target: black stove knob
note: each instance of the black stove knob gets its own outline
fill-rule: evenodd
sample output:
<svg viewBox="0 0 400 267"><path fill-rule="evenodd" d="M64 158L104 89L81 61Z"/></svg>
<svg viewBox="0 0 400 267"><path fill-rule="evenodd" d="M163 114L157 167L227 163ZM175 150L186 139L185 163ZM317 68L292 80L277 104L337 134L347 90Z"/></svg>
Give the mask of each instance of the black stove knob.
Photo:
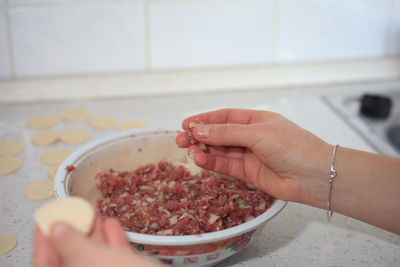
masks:
<svg viewBox="0 0 400 267"><path fill-rule="evenodd" d="M385 119L389 117L391 108L392 106L392 102L390 98L385 96L368 94L364 94L361 99L361 102L360 113L365 116L370 118L379 119Z"/></svg>

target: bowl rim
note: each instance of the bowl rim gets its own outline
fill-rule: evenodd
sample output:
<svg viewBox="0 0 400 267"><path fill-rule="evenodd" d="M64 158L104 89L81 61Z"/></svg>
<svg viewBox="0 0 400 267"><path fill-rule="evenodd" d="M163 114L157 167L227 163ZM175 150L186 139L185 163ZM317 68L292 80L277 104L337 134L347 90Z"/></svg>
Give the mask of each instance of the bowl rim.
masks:
<svg viewBox="0 0 400 267"><path fill-rule="evenodd" d="M168 246L183 246L210 243L231 238L253 230L264 224L278 214L286 205L288 202L280 199L275 199L275 200L271 207L262 214L251 220L242 224L223 230L214 232L191 235L171 236L167 236L144 234L127 231L125 231L126 235L130 242L141 244ZM143 128L139 129L130 130L119 133L114 133L94 140L80 147L68 156L60 166L56 174L54 181L54 190L56 198L66 198L70 196L66 191L67 180L69 177L65 167L74 164L78 161L83 158L84 155L99 147L116 141L120 139L141 136L148 134L163 133L170 133L179 132L179 130L175 128Z"/></svg>

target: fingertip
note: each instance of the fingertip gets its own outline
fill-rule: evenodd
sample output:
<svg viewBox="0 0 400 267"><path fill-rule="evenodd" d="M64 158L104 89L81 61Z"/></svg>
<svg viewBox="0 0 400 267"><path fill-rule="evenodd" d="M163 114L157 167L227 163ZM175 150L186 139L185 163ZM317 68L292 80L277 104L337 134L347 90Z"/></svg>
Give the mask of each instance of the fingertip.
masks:
<svg viewBox="0 0 400 267"><path fill-rule="evenodd" d="M188 141L187 142L186 133L184 132L180 133L176 136L176 137L175 141L178 146L178 147L182 148L186 148L190 145Z"/></svg>
<svg viewBox="0 0 400 267"><path fill-rule="evenodd" d="M207 162L207 155L203 152L198 152L193 155L193 159L196 165L200 166L200 167L206 164Z"/></svg>
<svg viewBox="0 0 400 267"><path fill-rule="evenodd" d="M50 234L53 239L56 239L63 235L69 231L73 229L72 228L70 225L63 222L56 222L51 226L50 230Z"/></svg>
<svg viewBox="0 0 400 267"><path fill-rule="evenodd" d="M104 230L106 238L109 244L116 245L125 246L129 245L129 242L120 224L116 219L112 218L108 218L104 220Z"/></svg>
<svg viewBox="0 0 400 267"><path fill-rule="evenodd" d="M198 144L194 144L196 145L191 145L188 149L188 153L190 158L195 162L195 164L201 167L207 163L207 154L200 148Z"/></svg>
<svg viewBox="0 0 400 267"><path fill-rule="evenodd" d="M182 123L182 127L185 131L189 128L189 124L191 120L191 117L184 119Z"/></svg>

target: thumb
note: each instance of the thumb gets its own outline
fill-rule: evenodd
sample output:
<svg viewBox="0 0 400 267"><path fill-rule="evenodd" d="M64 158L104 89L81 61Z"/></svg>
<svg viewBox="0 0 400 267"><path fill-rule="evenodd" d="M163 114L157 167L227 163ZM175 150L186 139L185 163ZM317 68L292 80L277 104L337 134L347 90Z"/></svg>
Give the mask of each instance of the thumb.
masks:
<svg viewBox="0 0 400 267"><path fill-rule="evenodd" d="M63 260L70 261L74 258L78 257L79 254L86 250L87 252L88 241L85 237L85 235L81 233L76 230L68 224L59 222L54 224L51 228L51 235L50 235L53 245Z"/></svg>
<svg viewBox="0 0 400 267"><path fill-rule="evenodd" d="M233 124L199 124L194 127L193 132L195 139L200 142L208 145L217 146L229 146L252 148L258 141L257 131L253 130L253 125Z"/></svg>

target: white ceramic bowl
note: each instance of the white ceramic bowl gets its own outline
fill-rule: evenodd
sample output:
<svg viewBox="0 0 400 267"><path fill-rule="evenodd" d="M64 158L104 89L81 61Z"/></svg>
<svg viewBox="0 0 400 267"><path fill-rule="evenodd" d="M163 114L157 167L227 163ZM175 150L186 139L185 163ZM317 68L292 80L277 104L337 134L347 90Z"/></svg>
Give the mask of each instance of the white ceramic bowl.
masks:
<svg viewBox="0 0 400 267"><path fill-rule="evenodd" d="M81 147L70 155L63 163L57 172L55 179L55 187L56 197L63 198L74 195L82 197L93 203L102 198L100 191L97 189L94 178L97 173L111 168L122 171L131 170L150 163L156 163L164 159L174 163L185 165L193 171L198 171L198 167L191 163L187 156L186 149L178 148L175 143L176 130L154 129L140 129L115 134L101 138ZM282 200L276 199L271 207L258 217L240 225L227 229L215 232L195 235L175 236L161 236L126 232L128 238L134 248L146 255L155 256L165 263L177 266L183 265L188 266L203 266L212 265L238 252L252 241L260 232L268 221L281 211L287 202ZM69 165L74 165L76 169L69 174L64 168Z"/></svg>

